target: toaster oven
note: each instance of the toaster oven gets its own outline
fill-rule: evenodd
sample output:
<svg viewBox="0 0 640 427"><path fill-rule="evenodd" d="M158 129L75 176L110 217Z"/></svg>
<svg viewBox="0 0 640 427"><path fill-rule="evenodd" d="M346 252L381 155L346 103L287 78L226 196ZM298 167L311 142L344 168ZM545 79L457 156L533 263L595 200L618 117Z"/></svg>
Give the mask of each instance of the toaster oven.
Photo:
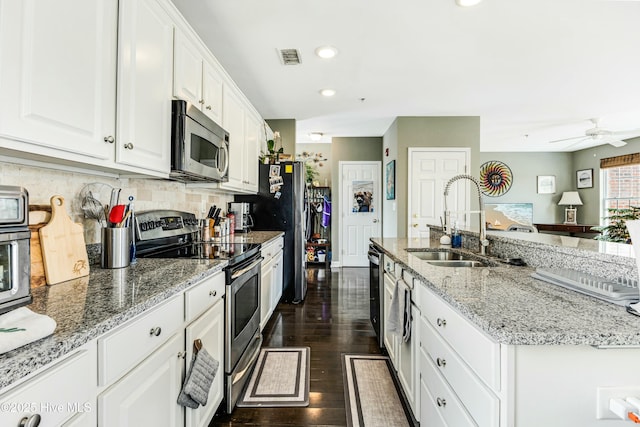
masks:
<svg viewBox="0 0 640 427"><path fill-rule="evenodd" d="M13 186L0 186L0 314L32 302L30 286L30 232L28 226L28 193L24 188Z"/></svg>

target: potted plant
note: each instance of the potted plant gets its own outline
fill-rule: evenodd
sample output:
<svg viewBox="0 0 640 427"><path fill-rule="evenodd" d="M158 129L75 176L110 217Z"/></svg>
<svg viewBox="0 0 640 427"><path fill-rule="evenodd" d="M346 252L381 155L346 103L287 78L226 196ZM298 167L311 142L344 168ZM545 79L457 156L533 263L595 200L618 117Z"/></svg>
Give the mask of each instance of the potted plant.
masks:
<svg viewBox="0 0 640 427"><path fill-rule="evenodd" d="M640 218L640 207L631 206L628 208L610 208L606 210L611 214L604 218L609 220L609 224L605 226L592 227L592 230L601 232L602 234L595 237L596 240L626 243L631 243L629 234L625 222L627 220L634 220Z"/></svg>
<svg viewBox="0 0 640 427"><path fill-rule="evenodd" d="M266 141L267 149L267 154L262 151L259 157L260 162L266 164L273 164L277 162L278 158L278 154L285 152L284 151L281 143L279 149L276 149L276 141L280 138L279 132L275 131L274 134L274 139L270 139Z"/></svg>

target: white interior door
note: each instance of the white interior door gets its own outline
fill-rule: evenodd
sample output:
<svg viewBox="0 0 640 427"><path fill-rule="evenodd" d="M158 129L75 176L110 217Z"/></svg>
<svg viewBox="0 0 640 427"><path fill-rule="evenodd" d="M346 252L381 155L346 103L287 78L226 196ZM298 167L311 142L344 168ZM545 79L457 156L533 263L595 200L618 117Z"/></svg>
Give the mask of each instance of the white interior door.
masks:
<svg viewBox="0 0 640 427"><path fill-rule="evenodd" d="M424 148L409 148L408 152L409 160L408 207L407 211L409 216L407 236L411 238L427 237L428 225L441 225L441 218L444 219L444 188L449 179L455 175L467 173L470 155L470 150L466 148ZM466 215L458 213L469 210L469 185L467 180L461 180L451 186L447 200L449 211L458 212L451 217L458 220L458 224L461 228L466 226Z"/></svg>
<svg viewBox="0 0 640 427"><path fill-rule="evenodd" d="M340 162L340 175L341 201L340 205L342 226L340 239L341 251L341 266L365 267L369 265L367 255L370 237L379 237L381 233L382 192L381 181L381 162Z"/></svg>

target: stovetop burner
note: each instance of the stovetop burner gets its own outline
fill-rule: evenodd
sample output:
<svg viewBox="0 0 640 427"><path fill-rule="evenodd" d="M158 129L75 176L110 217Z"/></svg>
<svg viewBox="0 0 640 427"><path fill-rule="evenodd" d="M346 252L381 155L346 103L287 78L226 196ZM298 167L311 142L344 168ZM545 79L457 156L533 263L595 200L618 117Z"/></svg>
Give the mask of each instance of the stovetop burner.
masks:
<svg viewBox="0 0 640 427"><path fill-rule="evenodd" d="M248 242L231 242L228 238L220 239L210 242L198 242L199 228L195 215L190 213L170 210L156 210L138 213L135 219L137 248L136 255L140 258L158 258L175 259L180 258L229 260L229 265L236 265L247 259L255 256L260 252L261 244Z"/></svg>

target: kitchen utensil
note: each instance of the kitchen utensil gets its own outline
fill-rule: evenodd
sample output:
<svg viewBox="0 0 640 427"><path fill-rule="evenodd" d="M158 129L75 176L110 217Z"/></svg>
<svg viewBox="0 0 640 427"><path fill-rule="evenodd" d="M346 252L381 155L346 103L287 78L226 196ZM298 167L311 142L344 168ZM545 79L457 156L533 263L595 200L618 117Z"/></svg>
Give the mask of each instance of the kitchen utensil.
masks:
<svg viewBox="0 0 640 427"><path fill-rule="evenodd" d="M52 212L51 221L39 230L43 261L47 284L52 285L72 279L89 275L89 265L82 225L73 222L66 212L64 197L55 194L50 200Z"/></svg>
<svg viewBox="0 0 640 427"><path fill-rule="evenodd" d="M113 188L111 192L111 195L109 205L112 208L117 205L118 205L119 200L119 196L121 189L119 188Z"/></svg>
<svg viewBox="0 0 640 427"><path fill-rule="evenodd" d="M127 221L126 226L130 228L131 235L130 240L131 240L130 253L130 263L134 265L137 261L136 254L135 229L135 220L134 201L134 197L129 195L128 201L129 199L128 211L130 215L129 221Z"/></svg>
<svg viewBox="0 0 640 427"><path fill-rule="evenodd" d="M117 225L118 228L121 228L126 227L126 224L131 214L131 210L127 210L122 219Z"/></svg>
<svg viewBox="0 0 640 427"><path fill-rule="evenodd" d="M92 191L88 190L82 199L81 207L86 218L96 220L102 223L103 220L106 220L105 216L104 209L101 202L93 195Z"/></svg>
<svg viewBox="0 0 640 427"><path fill-rule="evenodd" d="M125 205L113 205L109 214L109 223L113 225L114 226L118 226L119 223L123 220L125 213Z"/></svg>
<svg viewBox="0 0 640 427"><path fill-rule="evenodd" d="M130 252L131 238L130 229L121 227L117 228L112 227L102 228L101 238L102 236L102 245L101 268L122 268L130 266Z"/></svg>

